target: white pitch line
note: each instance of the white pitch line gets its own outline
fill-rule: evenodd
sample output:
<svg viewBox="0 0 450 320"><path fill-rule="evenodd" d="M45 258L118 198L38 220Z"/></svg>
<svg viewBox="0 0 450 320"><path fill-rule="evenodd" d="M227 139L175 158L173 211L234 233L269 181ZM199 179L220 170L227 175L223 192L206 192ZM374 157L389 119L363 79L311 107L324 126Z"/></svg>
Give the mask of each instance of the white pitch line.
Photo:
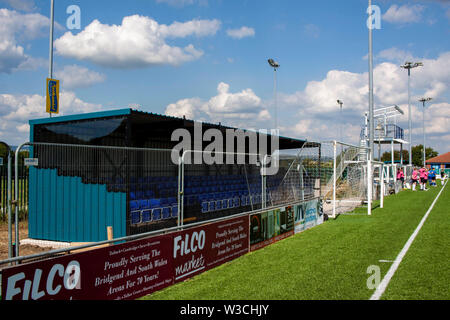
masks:
<svg viewBox="0 0 450 320"><path fill-rule="evenodd" d="M401 251L398 255L380 284L375 291L369 300L379 300L386 289L389 283L410 247L415 238L420 230L441 194L445 187L448 181L447 181L442 188L428 210L413 233L410 237Z"/></svg>

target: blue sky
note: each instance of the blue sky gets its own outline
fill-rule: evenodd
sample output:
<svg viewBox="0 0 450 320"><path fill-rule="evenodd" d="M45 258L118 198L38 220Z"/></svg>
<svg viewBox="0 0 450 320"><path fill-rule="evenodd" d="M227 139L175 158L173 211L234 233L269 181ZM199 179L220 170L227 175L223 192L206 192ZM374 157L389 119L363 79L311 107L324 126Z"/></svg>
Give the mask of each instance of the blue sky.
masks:
<svg viewBox="0 0 450 320"><path fill-rule="evenodd" d="M273 71L266 62L272 57L282 65L277 73L279 127L283 135L311 140L334 139L340 125L344 126L344 141L357 143L364 113L368 109L367 90L368 51L367 0L326 1L204 0L137 0L119 1L55 0L55 40L54 75L62 80L62 114L104 110L132 106L144 111L190 117L195 119L257 129L273 126L274 109L273 94ZM450 84L450 1L395 1L381 0L372 2L381 9L381 29L374 31L375 99L376 107L397 104L407 112L406 72L398 66L408 59L425 62L422 70L413 70L412 87L413 101L424 95L433 95L426 121L429 143L441 153L450 151L450 97L448 91ZM0 0L0 48L7 48L0 55L0 139L15 144L28 139L27 119L45 117L44 86L48 71L48 21L50 0ZM413 145L422 143L422 109L414 102L413 110ZM68 30L67 20L71 16L66 11L70 5L78 5L81 13L81 29ZM344 115L340 116L336 99L344 100ZM398 123L406 128L406 116L398 117Z"/></svg>

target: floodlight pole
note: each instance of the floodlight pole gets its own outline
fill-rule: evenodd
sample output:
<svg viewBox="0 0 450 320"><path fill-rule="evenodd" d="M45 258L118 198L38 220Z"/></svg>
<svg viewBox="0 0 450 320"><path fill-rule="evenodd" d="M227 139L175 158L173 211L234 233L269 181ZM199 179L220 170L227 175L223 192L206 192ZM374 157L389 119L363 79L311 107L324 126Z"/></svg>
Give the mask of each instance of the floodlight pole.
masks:
<svg viewBox="0 0 450 320"><path fill-rule="evenodd" d="M274 69L274 94L275 112L275 116L274 114L275 122L275 129L278 129L277 110L277 76L276 72L280 65L272 59L268 59L268 62L270 66Z"/></svg>
<svg viewBox="0 0 450 320"><path fill-rule="evenodd" d="M51 0L50 15L50 28L49 47L49 69L48 76L51 80L53 77L53 48L54 28L54 0ZM52 117L52 115L50 111L48 116ZM48 90L48 88L45 89Z"/></svg>
<svg viewBox="0 0 450 320"><path fill-rule="evenodd" d="M340 125L339 129L340 133L340 141L343 142L342 131L342 111L343 101L339 100L337 100L337 102L340 106Z"/></svg>
<svg viewBox="0 0 450 320"><path fill-rule="evenodd" d="M53 72L52 73L53 65L53 42L54 34L53 36L54 30L54 0L51 0L50 17L50 29L49 48L49 78L52 78Z"/></svg>
<svg viewBox="0 0 450 320"><path fill-rule="evenodd" d="M374 151L374 113L373 80L373 44L372 27L369 27L369 84L369 144L371 161L373 159ZM371 0L369 0L369 14L371 19L372 14L371 5Z"/></svg>
<svg viewBox="0 0 450 320"><path fill-rule="evenodd" d="M428 98L430 97L426 98L422 98L418 100L421 102L422 102L423 106L423 166L425 169L426 165L426 155L425 138L425 102L432 100L432 98Z"/></svg>
<svg viewBox="0 0 450 320"><path fill-rule="evenodd" d="M337 102L340 106L340 117L339 134L339 138L341 142L343 142L342 131L342 111L343 101L342 101L338 99ZM343 162L344 161L343 154L343 146L341 143L340 154L340 171L342 174Z"/></svg>
<svg viewBox="0 0 450 320"><path fill-rule="evenodd" d="M279 65L277 66L273 66L274 72L274 95L275 113L275 129L278 129L278 118L277 101L277 69L279 66Z"/></svg>
<svg viewBox="0 0 450 320"><path fill-rule="evenodd" d="M405 64L401 66L403 68L408 70L408 121L409 141L409 147L408 145L409 151L409 164L411 167L412 163L412 117L411 113L410 94L410 79L411 69L424 65L420 62L413 63L411 62L405 62Z"/></svg>

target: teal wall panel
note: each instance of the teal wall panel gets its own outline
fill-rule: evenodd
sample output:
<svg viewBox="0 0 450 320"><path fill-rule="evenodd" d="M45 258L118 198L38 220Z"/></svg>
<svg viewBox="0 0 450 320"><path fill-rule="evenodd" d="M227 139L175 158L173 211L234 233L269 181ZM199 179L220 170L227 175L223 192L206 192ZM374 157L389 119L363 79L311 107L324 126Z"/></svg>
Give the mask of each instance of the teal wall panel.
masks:
<svg viewBox="0 0 450 320"><path fill-rule="evenodd" d="M84 184L80 177L57 176L57 170L30 168L29 190L29 238L70 242L90 242L107 240L107 226L113 226L114 238L126 236L126 193L107 191L106 185L92 184Z"/></svg>

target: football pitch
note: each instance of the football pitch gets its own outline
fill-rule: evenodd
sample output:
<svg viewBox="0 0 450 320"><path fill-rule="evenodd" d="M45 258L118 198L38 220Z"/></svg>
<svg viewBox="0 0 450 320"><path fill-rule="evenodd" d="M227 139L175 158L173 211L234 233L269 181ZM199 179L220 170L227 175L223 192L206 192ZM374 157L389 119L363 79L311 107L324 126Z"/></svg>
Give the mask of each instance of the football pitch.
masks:
<svg viewBox="0 0 450 320"><path fill-rule="evenodd" d="M379 283L386 278L390 280L378 299L450 300L450 269L448 263L450 259L450 186L442 187L438 180L438 187L428 187L428 191L415 191L407 190L384 198L384 208L379 208L375 202L371 216L366 216L367 208L358 208L352 214L344 215L267 247L250 253L186 281L147 296L142 299L167 300L327 300L367 300L373 296ZM390 268L397 259L396 268ZM405 246L410 239L410 246ZM416 232L416 237L410 237ZM391 277L386 277L389 271ZM422 220L423 225L418 228ZM423 220L428 211L428 216Z"/></svg>

